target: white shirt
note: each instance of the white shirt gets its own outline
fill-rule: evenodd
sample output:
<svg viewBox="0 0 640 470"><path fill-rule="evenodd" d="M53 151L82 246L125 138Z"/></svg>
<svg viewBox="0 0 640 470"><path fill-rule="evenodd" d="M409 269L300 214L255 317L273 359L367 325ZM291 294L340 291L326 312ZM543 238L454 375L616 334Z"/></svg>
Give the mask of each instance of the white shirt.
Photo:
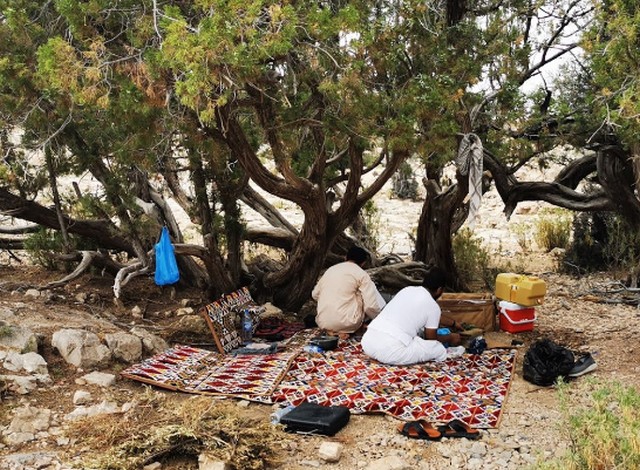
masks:
<svg viewBox="0 0 640 470"><path fill-rule="evenodd" d="M438 329L441 313L440 307L427 290L421 286L410 286L402 289L390 301L382 311L370 324L368 328L388 333L405 344L410 341L425 329Z"/></svg>

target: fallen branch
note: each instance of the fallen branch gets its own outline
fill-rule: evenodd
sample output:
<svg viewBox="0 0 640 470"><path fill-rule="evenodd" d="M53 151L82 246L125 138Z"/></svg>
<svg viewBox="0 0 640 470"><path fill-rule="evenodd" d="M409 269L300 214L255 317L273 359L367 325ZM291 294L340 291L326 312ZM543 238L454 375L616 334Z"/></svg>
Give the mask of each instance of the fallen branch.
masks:
<svg viewBox="0 0 640 470"><path fill-rule="evenodd" d="M127 285L133 278L148 274L151 270L151 266L144 266L142 261L137 261L122 268L117 274L114 281L113 289L115 298L119 299L123 287Z"/></svg>
<svg viewBox="0 0 640 470"><path fill-rule="evenodd" d="M50 282L44 286L39 288L40 290L53 288L62 286L78 278L90 267L95 265L112 273L121 269L122 265L114 260L106 254L98 251L90 251L85 250L69 253L53 253L47 254L48 258L66 262L70 262L80 260L80 262L73 272L59 280Z"/></svg>
<svg viewBox="0 0 640 470"><path fill-rule="evenodd" d="M48 289L62 286L71 281L76 279L82 275L91 265L96 257L97 252L89 251L82 251L81 253L82 257L81 261L72 273L61 279L57 281L53 281L45 285L40 289Z"/></svg>

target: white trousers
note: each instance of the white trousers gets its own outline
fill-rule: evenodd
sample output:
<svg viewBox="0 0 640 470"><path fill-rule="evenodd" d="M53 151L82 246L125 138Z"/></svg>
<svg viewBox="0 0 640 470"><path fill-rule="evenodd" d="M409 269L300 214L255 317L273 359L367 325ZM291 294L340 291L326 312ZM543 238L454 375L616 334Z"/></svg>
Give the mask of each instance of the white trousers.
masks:
<svg viewBox="0 0 640 470"><path fill-rule="evenodd" d="M414 337L410 343L406 345L401 341L384 332L368 328L363 337L361 343L363 350L368 356L385 364L398 365L407 365L430 361L442 361L446 359L447 355L446 349L438 340L426 340L419 337Z"/></svg>

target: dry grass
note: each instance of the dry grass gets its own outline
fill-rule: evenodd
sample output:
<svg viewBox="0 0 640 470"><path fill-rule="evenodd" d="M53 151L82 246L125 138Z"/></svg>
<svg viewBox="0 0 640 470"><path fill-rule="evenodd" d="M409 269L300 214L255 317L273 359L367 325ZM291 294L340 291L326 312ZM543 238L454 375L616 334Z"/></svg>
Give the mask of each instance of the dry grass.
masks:
<svg viewBox="0 0 640 470"><path fill-rule="evenodd" d="M202 453L206 453L214 459L227 462L235 469L260 469L269 468L279 463L274 450L282 438L281 431L267 423L241 417L237 405L197 395L178 404L168 399L167 395L148 389L131 411L121 415L113 415L100 419L86 419L74 423L67 435L81 443L85 449L91 449L90 455L83 456L81 464L86 469L121 470L138 469L154 461L165 463L180 461L179 468L197 468L197 458Z"/></svg>

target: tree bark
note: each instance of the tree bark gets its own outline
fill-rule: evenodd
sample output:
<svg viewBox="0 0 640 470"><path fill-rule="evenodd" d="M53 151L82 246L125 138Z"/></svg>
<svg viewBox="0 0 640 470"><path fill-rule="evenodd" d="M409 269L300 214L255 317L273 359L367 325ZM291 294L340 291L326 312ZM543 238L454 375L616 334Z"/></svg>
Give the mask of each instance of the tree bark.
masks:
<svg viewBox="0 0 640 470"><path fill-rule="evenodd" d="M635 188L635 177L631 157L628 153L617 147L607 147L598 151L597 162L598 176L601 184L611 199L615 209L633 228L640 229L640 201L634 192Z"/></svg>
<svg viewBox="0 0 640 470"><path fill-rule="evenodd" d="M0 212L16 218L32 222L51 229L60 230L60 226L57 215L55 212L35 202L24 199L11 193L4 188L0 188ZM100 246L109 249L125 252L130 255L135 254L132 246L128 240L114 233L116 229L110 221L85 221L74 219L63 215L64 224L68 227L70 233L95 240Z"/></svg>
<svg viewBox="0 0 640 470"><path fill-rule="evenodd" d="M63 248L66 254L71 250L71 245L67 228L65 225L62 210L60 198L58 190L56 174L52 158L52 152L50 148L45 148L45 157L51 190L53 195L54 205L63 241Z"/></svg>
<svg viewBox="0 0 640 470"><path fill-rule="evenodd" d="M554 205L576 211L610 211L616 209L610 197L604 190L597 191L587 194L576 191L572 188L576 187L578 176L585 177L592 173L594 162L593 158L582 158L571 164L569 170L560 173L554 182L520 182L512 175L508 174L505 168L499 163L498 159L489 152L485 150L483 159L485 167L491 172L498 192L505 205L505 213L508 219L515 209L518 203L527 200L548 202ZM565 181L570 186L564 186Z"/></svg>
<svg viewBox="0 0 640 470"><path fill-rule="evenodd" d="M447 281L448 287L456 291L464 291L469 287L462 284L458 275L453 253L452 238L454 227L455 213L459 210L468 191L468 180L457 174L459 183L451 186L445 191L441 192L436 182L431 179L422 181L427 191L427 196L423 205L418 224L414 261L420 261L427 265L438 266L447 273Z"/></svg>

